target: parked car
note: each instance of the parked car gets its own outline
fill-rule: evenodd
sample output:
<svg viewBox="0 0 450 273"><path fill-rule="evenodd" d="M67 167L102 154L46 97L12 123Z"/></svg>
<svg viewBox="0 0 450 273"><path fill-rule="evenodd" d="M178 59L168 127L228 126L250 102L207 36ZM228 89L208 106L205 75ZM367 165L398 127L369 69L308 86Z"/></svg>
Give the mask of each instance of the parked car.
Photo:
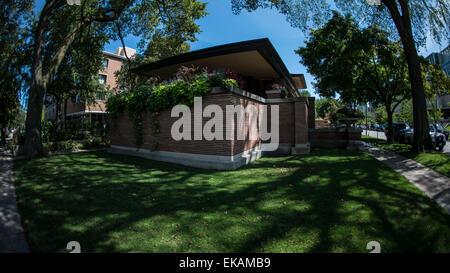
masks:
<svg viewBox="0 0 450 273"><path fill-rule="evenodd" d="M449 138L450 132L446 131L441 124L434 124L434 125L438 132L444 134L446 140L450 139Z"/></svg>
<svg viewBox="0 0 450 273"><path fill-rule="evenodd" d="M430 124L429 127L429 133L431 137L433 148L433 149L441 151L443 150L445 145L446 145L446 136L442 133L439 132L437 128L434 124ZM411 143L413 142L414 131L412 128L410 131L405 134L406 142Z"/></svg>
<svg viewBox="0 0 450 273"><path fill-rule="evenodd" d="M403 143L406 142L406 133L410 132L412 130L410 126L407 123L403 122L393 122L392 126L393 128L393 140L396 141ZM388 127L386 127L385 132L386 137L388 137L390 133Z"/></svg>
<svg viewBox="0 0 450 273"><path fill-rule="evenodd" d="M384 132L385 132L386 128L387 130L388 125L387 124L383 124L379 126L379 131Z"/></svg>

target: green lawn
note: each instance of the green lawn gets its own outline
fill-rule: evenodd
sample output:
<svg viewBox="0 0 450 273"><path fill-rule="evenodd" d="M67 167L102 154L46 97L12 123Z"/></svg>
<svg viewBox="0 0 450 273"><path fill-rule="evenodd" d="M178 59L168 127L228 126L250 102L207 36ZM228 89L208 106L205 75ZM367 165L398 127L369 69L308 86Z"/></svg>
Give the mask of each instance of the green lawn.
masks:
<svg viewBox="0 0 450 273"><path fill-rule="evenodd" d="M362 140L366 142L374 145L378 147L398 153L408 158L412 159L441 173L449 177L450 177L450 156L446 154L438 152L428 153L415 154L410 152L411 145L407 144L393 143L388 143L387 141L367 136L362 136Z"/></svg>
<svg viewBox="0 0 450 273"><path fill-rule="evenodd" d="M35 252L64 252L68 241L79 241L83 252L368 252L365 245L372 240L380 242L383 252L450 252L450 216L404 178L367 154L359 151L320 150L304 156L260 159L236 171L223 171L203 170L133 157L109 154L105 151L64 155L16 162L15 175L19 207L31 250Z"/></svg>

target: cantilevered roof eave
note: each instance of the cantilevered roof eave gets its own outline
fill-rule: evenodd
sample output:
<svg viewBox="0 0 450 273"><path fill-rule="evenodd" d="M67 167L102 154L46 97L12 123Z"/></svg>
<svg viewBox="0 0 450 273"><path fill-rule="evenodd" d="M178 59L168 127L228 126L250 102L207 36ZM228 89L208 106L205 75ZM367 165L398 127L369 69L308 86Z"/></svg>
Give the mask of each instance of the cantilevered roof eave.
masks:
<svg viewBox="0 0 450 273"><path fill-rule="evenodd" d="M132 69L131 71L135 73L142 74L151 71L174 65L189 62L206 58L229 54L256 50L286 83L287 87L293 96L297 96L295 85L288 70L277 52L268 38L262 38L264 39L259 39L240 42L216 46L198 50L163 59L158 61L142 65Z"/></svg>

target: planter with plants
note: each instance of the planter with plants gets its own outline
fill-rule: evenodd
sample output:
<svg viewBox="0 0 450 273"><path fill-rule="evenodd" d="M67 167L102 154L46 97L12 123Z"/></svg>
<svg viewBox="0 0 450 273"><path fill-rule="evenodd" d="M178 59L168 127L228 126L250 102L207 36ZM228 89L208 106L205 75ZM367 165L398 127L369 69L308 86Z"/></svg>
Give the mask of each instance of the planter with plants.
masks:
<svg viewBox="0 0 450 273"><path fill-rule="evenodd" d="M347 108L343 108L339 109L330 115L330 121L333 123L342 123L346 125L347 127L351 127L349 126L355 123L363 118L363 115L361 111L354 109Z"/></svg>
<svg viewBox="0 0 450 273"><path fill-rule="evenodd" d="M229 72L215 72L199 71L199 69L194 67L182 67L172 80L162 82L153 86L143 85L130 92L119 93L109 98L106 105L110 116L113 121L127 111L132 120L135 138L135 142L138 148L142 145L142 128L144 113L149 113L151 120L151 127L153 135L159 133L159 124L157 118L160 112L176 105L182 104L191 107L194 103L194 97L201 97L210 92L215 93L221 92L235 88L245 88L245 82L242 77L235 73ZM152 147L158 147L158 143L154 142Z"/></svg>

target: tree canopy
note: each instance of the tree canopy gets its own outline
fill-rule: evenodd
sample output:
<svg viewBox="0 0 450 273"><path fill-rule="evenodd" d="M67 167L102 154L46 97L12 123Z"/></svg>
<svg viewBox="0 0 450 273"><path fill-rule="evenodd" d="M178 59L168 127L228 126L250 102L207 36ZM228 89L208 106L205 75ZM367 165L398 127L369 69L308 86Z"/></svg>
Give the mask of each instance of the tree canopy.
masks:
<svg viewBox="0 0 450 273"><path fill-rule="evenodd" d="M32 5L30 1L20 1L6 0L2 2L2 8L0 11L0 23L2 27L0 29L0 117L0 128L9 127L14 121L20 109L20 105L19 98L28 81L28 75L25 69L25 65L29 56L27 41L27 32L25 28L20 26L30 18Z"/></svg>
<svg viewBox="0 0 450 273"><path fill-rule="evenodd" d="M296 52L301 56L302 62L307 68L309 73L315 76L317 82L315 86L319 95L330 98L335 97L338 93L341 99L348 104L359 102L383 105L387 112L389 126L391 126L393 114L398 105L411 95L406 63L403 51L399 43L391 42L386 36L386 32L373 25L362 30L350 15L344 16L336 12L327 24L320 28L312 31L310 39L305 42L306 46L299 48Z"/></svg>
<svg viewBox="0 0 450 273"><path fill-rule="evenodd" d="M393 0L383 0L380 5L372 4L366 0L317 0L313 1L291 0L231 0L234 14L240 13L242 10L253 11L259 8L274 8L278 10L287 17L287 21L294 27L299 28L304 32L308 32L310 28L318 28L324 25L333 15L332 10L337 8L343 12L349 14L358 19L360 25L368 25L377 24L390 35L392 39L399 40L399 35L394 24L392 24L392 20L389 9L394 5ZM409 5L413 34L415 40L418 45L424 46L429 32L437 42L440 42L448 37L449 31L448 21L450 9L448 0L400 0L399 5Z"/></svg>
<svg viewBox="0 0 450 273"><path fill-rule="evenodd" d="M440 96L446 95L450 93L450 80L440 66L436 64L432 64L424 58L422 58L422 76L424 80L425 94L427 98L428 102L432 109L428 111L428 115L431 120L435 123L439 123L439 121L443 116L442 106L438 107L436 104L436 98Z"/></svg>
<svg viewBox="0 0 450 273"><path fill-rule="evenodd" d="M431 139L428 132L428 124L425 93L417 47L425 45L427 35L430 33L434 40L438 42L449 37L449 30L450 6L448 0L382 0L378 1L356 0L336 0L332 2L328 0L307 1L301 0L232 0L233 12L238 13L243 9L250 11L260 8L275 8L285 15L292 26L297 27L305 31L310 27L318 27L325 23L332 15L332 3L340 10L352 15L366 25L376 24L389 33L392 39L399 38L404 49L408 67L408 71L411 87L415 131L412 151L417 153L424 151L426 147L432 148Z"/></svg>
<svg viewBox="0 0 450 273"><path fill-rule="evenodd" d="M97 78L98 72L103 69L103 63L104 57L102 50L108 38L99 26L93 26L82 33L78 33L77 37L69 47L59 68L56 73L54 78L49 84L46 93L46 104L56 103L58 110L61 103L67 104L67 101L76 97L80 100L90 104L94 103L97 94L106 92L106 86L100 84Z"/></svg>
<svg viewBox="0 0 450 273"><path fill-rule="evenodd" d="M41 121L39 117L43 106L43 98L65 62L71 63L66 56L70 56L70 49L77 40L92 36L97 30L108 40L119 40L123 41L126 36L133 35L141 38L139 47L143 48L155 33L178 38L176 39L194 41L196 34L201 31L195 21L206 15L206 4L195 0L126 0L122 1L112 0L81 0L78 5L58 0L47 0L35 21L33 40L33 50L31 70L31 81L26 123L25 146L25 154L29 157L42 153L41 128ZM58 75L62 77L76 76L77 68L67 75ZM89 50L83 53L89 55Z"/></svg>
<svg viewBox="0 0 450 273"><path fill-rule="evenodd" d="M322 98L317 100L316 99L315 106L316 116L323 119L327 118L330 114L336 112L341 106L342 108L342 104L339 100L332 98Z"/></svg>
<svg viewBox="0 0 450 273"><path fill-rule="evenodd" d="M142 64L153 62L166 58L188 52L190 51L190 44L182 38L170 36L164 36L160 33L155 33L152 38L143 54L136 54L133 58L126 61L122 70L116 72L116 77L121 89L133 90L138 85L147 81L148 81L149 77L132 73L130 73L130 69L134 68Z"/></svg>

